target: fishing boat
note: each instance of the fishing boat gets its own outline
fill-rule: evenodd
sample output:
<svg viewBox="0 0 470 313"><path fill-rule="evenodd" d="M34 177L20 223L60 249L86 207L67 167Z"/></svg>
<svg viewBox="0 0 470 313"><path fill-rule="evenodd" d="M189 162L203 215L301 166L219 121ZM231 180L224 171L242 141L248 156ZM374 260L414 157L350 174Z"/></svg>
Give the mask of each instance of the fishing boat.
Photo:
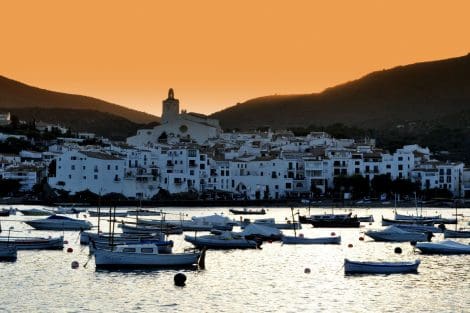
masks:
<svg viewBox="0 0 470 313"><path fill-rule="evenodd" d="M470 231L458 230L453 231L451 230L445 229L444 232L444 238L470 238Z"/></svg>
<svg viewBox="0 0 470 313"><path fill-rule="evenodd" d="M117 226L121 228L123 233L130 234L151 234L160 233L162 232L166 234L181 234L183 233L183 229L181 227L165 225L161 227L155 225L151 226L135 225L137 226L130 225L126 223L122 223Z"/></svg>
<svg viewBox="0 0 470 313"><path fill-rule="evenodd" d="M41 249L46 250L59 249L63 249L64 244L64 240L63 236L57 237L33 237L1 236L0 239L0 247L4 247L10 245L14 245L19 250L28 250Z"/></svg>
<svg viewBox="0 0 470 313"><path fill-rule="evenodd" d="M327 214L311 215L307 216L299 214L299 222L302 223L307 224L311 224L312 220L341 220L349 218L351 215L351 213L348 213L344 214Z"/></svg>
<svg viewBox="0 0 470 313"><path fill-rule="evenodd" d="M408 215L395 213L395 220L408 221L415 221L418 225L420 221L432 221L434 225L435 224L456 224L457 222L457 218L445 218L440 215L429 216L415 215Z"/></svg>
<svg viewBox="0 0 470 313"><path fill-rule="evenodd" d="M3 261L15 261L17 258L17 249L15 245L0 245L0 260Z"/></svg>
<svg viewBox="0 0 470 313"><path fill-rule="evenodd" d="M255 220L252 223L250 219L246 219L242 221L241 225L240 225L242 229L251 224L265 225L273 228L282 229L301 229L302 227L300 223L295 222L287 221L287 223L277 223L274 218L267 218L263 219L259 219Z"/></svg>
<svg viewBox="0 0 470 313"><path fill-rule="evenodd" d="M58 215L52 215L44 219L39 219L28 221L23 221L27 224L36 229L41 230L87 230L91 229L92 225L89 221L77 219L74 219L69 217Z"/></svg>
<svg viewBox="0 0 470 313"><path fill-rule="evenodd" d="M312 238L307 238L302 235L304 234L299 234L299 236L287 236L283 235L281 240L283 244L340 244L341 242L341 236L320 237Z"/></svg>
<svg viewBox="0 0 470 313"><path fill-rule="evenodd" d="M181 253L163 254L159 253L157 245L153 244L133 244L129 245L119 245L110 250L106 249L96 249L94 254L95 256L95 263L97 268L114 268L118 269L127 268L150 268L173 267L191 267L197 265L197 264L202 252Z"/></svg>
<svg viewBox="0 0 470 313"><path fill-rule="evenodd" d="M242 209L232 209L228 210L233 214L238 215L262 215L266 214L266 210L264 208L260 209L250 209L244 208Z"/></svg>
<svg viewBox="0 0 470 313"><path fill-rule="evenodd" d="M193 244L197 248L218 249L222 250L231 249L255 249L259 247L261 243L254 240L248 240L241 236L234 234L230 232L223 232L219 235L190 236L186 235L184 238L184 240Z"/></svg>
<svg viewBox="0 0 470 313"><path fill-rule="evenodd" d="M344 263L345 274L385 274L408 273L416 273L421 260L410 261L408 262L374 262L352 261L345 258Z"/></svg>
<svg viewBox="0 0 470 313"><path fill-rule="evenodd" d="M34 208L30 209L19 209L19 210L23 215L28 216L48 216L53 214L53 212L47 210L41 209Z"/></svg>
<svg viewBox="0 0 470 313"><path fill-rule="evenodd" d="M455 241L449 240L445 240L440 242L427 242L417 243L416 246L423 254L470 254L470 245L460 243Z"/></svg>
<svg viewBox="0 0 470 313"><path fill-rule="evenodd" d="M157 245L159 254L168 254L172 253L172 249L174 244L172 240L161 240L160 238L152 239L137 238L115 237L111 238L113 239L108 238L104 239L102 238L95 240L90 241L89 246L89 253L92 254L98 249L107 249L109 250L113 247L120 245L150 244Z"/></svg>
<svg viewBox="0 0 470 313"><path fill-rule="evenodd" d="M352 212L347 214L332 214L314 215L310 216L310 222L314 227L321 228L329 227L333 228L337 227L344 228L349 228L360 227L360 222L356 216L352 216Z"/></svg>
<svg viewBox="0 0 470 313"><path fill-rule="evenodd" d="M429 241L432 236L432 232L430 236L422 232L418 232L408 231L402 229L394 226L389 226L382 230L369 230L364 234L376 241L387 242L394 242Z"/></svg>

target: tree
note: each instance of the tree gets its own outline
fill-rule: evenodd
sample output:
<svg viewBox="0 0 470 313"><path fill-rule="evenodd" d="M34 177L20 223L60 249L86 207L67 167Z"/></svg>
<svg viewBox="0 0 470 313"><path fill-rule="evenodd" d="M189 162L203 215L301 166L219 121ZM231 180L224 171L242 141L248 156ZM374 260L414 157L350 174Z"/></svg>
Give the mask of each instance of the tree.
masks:
<svg viewBox="0 0 470 313"><path fill-rule="evenodd" d="M20 182L18 180L8 179L0 179L0 195L3 196L8 196L14 193L18 192L21 186Z"/></svg>
<svg viewBox="0 0 470 313"><path fill-rule="evenodd" d="M18 116L14 115L11 115L10 120L10 124L11 128L15 130L18 129L20 121L19 120Z"/></svg>
<svg viewBox="0 0 470 313"><path fill-rule="evenodd" d="M408 195L418 191L419 190L419 186L415 183L408 179L397 179L392 182L392 192L404 195Z"/></svg>
<svg viewBox="0 0 470 313"><path fill-rule="evenodd" d="M383 174L381 175L375 175L371 182L371 186L373 191L377 194L379 195L385 193L390 193L390 192L392 188L392 180L390 176L391 175L387 175Z"/></svg>

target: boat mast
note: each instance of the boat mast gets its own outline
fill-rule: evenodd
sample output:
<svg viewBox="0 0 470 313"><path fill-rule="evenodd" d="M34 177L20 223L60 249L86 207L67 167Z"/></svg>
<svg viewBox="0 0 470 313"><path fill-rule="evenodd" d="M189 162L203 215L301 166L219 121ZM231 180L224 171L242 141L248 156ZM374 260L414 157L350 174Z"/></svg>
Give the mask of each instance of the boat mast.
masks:
<svg viewBox="0 0 470 313"><path fill-rule="evenodd" d="M294 236L296 237L296 229L295 220L294 213L294 209L295 208L291 207L291 212L293 220L292 218L292 220L294 232Z"/></svg>

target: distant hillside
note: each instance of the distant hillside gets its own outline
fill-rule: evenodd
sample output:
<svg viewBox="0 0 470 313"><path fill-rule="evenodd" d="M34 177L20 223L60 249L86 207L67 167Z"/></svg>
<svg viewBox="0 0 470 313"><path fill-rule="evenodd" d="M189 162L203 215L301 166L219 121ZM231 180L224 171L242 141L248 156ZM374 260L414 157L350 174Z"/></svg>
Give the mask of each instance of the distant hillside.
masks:
<svg viewBox="0 0 470 313"><path fill-rule="evenodd" d="M54 124L58 123L62 126L69 128L74 132L92 132L98 135L114 140L124 140L128 137L134 135L139 128L144 128L144 124L138 124L116 115L101 112L93 110L73 109L60 109L52 108L48 109L40 108L0 108L0 112L8 112L19 117L22 120L29 122L34 120Z"/></svg>
<svg viewBox="0 0 470 313"><path fill-rule="evenodd" d="M383 129L418 121L431 121L453 127L453 117L458 116L460 112L470 112L470 54L462 57L430 62L419 63L371 73L357 80L337 86L316 94L273 96L256 98L215 113L211 117L219 119L223 128L251 129L263 126L269 126L273 128L306 127L311 125L324 126L337 123L364 128ZM459 127L469 127L467 118L461 126L462 120L459 121Z"/></svg>
<svg viewBox="0 0 470 313"><path fill-rule="evenodd" d="M85 96L56 92L34 87L0 76L0 109L9 108L37 108L48 109L52 108L57 109L72 109L91 110L111 114L122 117L135 123L148 123L161 120L158 117L142 112L134 110L118 105L94 98ZM59 122L62 116L56 115Z"/></svg>

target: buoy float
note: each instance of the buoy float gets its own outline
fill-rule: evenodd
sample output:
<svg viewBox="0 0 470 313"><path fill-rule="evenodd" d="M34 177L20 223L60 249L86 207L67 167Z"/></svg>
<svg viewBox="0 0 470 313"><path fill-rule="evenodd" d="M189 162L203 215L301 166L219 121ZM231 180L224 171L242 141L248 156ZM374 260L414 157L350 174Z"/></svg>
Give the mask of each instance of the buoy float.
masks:
<svg viewBox="0 0 470 313"><path fill-rule="evenodd" d="M395 253L400 254L402 253L402 249L400 247L396 247L394 250Z"/></svg>
<svg viewBox="0 0 470 313"><path fill-rule="evenodd" d="M337 234L335 232L331 232L331 236L335 236Z"/></svg>
<svg viewBox="0 0 470 313"><path fill-rule="evenodd" d="M181 273L177 273L174 277L174 284L177 286L185 286L186 276L185 274Z"/></svg>
<svg viewBox="0 0 470 313"><path fill-rule="evenodd" d="M77 261L73 261L71 264L71 268L73 269L77 269L79 266L79 262Z"/></svg>
<svg viewBox="0 0 470 313"><path fill-rule="evenodd" d="M305 274L309 274L311 272L310 268L305 268L304 271Z"/></svg>
<svg viewBox="0 0 470 313"><path fill-rule="evenodd" d="M68 253L72 253L73 252L73 248L69 247L68 249L67 247L67 251Z"/></svg>
<svg viewBox="0 0 470 313"><path fill-rule="evenodd" d="M359 239L360 241L364 241L364 237L360 236Z"/></svg>
<svg viewBox="0 0 470 313"><path fill-rule="evenodd" d="M68 241L66 240L63 241L64 244L68 244Z"/></svg>
<svg viewBox="0 0 470 313"><path fill-rule="evenodd" d="M353 244L348 244L348 248L352 248L353 246Z"/></svg>

